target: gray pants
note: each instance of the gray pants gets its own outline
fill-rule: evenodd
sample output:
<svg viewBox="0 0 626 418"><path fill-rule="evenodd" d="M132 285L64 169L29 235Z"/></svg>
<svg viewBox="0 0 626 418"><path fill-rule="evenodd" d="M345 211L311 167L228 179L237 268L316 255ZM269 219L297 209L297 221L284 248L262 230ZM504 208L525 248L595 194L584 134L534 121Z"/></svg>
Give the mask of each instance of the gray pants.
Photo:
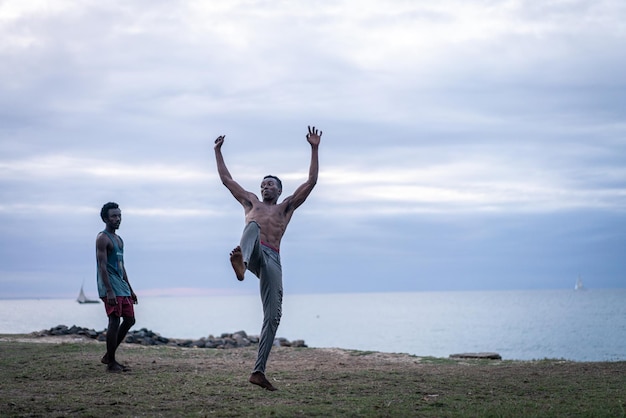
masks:
<svg viewBox="0 0 626 418"><path fill-rule="evenodd" d="M245 225L240 244L244 261L248 269L260 279L260 292L264 315L256 363L253 371L265 373L266 364L273 345L277 329L279 325L282 313L282 298L283 294L282 281L282 271L279 252L261 244L260 237L260 226L253 221Z"/></svg>

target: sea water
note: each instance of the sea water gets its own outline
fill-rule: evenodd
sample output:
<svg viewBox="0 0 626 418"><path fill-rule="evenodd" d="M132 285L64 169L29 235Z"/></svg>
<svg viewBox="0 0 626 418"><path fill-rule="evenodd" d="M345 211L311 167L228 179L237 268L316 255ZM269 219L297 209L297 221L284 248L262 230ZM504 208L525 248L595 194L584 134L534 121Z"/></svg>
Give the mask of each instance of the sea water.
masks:
<svg viewBox="0 0 626 418"><path fill-rule="evenodd" d="M285 295L283 315L277 335L291 340L303 339L309 347L337 347L349 349L405 353L421 356L447 357L451 354L469 352L497 352L505 359L527 360L549 358L560 358L578 361L626 361L626 289L579 291L563 290L435 292ZM257 336L261 327L262 309L258 294L231 296L173 297L142 297L135 307L137 320L134 329L147 328L166 337L192 339L242 330ZM102 304L79 304L73 300L56 299L22 300L0 300L0 333L27 333L63 324L102 330L108 325Z"/></svg>

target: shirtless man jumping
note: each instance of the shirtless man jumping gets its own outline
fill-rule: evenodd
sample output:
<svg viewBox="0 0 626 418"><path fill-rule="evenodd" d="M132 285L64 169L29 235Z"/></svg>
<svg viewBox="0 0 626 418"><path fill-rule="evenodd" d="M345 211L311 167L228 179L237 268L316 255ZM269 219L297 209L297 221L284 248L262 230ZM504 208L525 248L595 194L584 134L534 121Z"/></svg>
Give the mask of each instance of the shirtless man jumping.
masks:
<svg viewBox="0 0 626 418"><path fill-rule="evenodd" d="M219 136L215 141L215 152L218 172L221 180L234 197L244 208L246 225L239 245L230 252L230 260L238 280L243 280L247 269L260 278L260 290L264 316L257 358L254 369L248 381L271 391L277 390L265 376L266 365L274 340L281 316L283 290L282 285L282 272L279 252L281 240L294 212L309 196L317 181L319 168L318 149L322 133L309 125L306 137L311 147L311 158L308 178L306 182L299 186L293 194L278 204L278 199L282 192L282 183L276 176L268 175L261 181L261 202L254 193L245 190L233 179L226 166L221 151L225 136Z"/></svg>

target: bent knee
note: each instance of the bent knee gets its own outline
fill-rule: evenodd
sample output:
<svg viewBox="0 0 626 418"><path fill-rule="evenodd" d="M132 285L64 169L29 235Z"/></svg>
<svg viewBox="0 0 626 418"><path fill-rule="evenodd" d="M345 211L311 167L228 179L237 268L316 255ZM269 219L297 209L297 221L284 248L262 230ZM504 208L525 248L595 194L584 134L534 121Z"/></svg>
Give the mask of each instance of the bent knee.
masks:
<svg viewBox="0 0 626 418"><path fill-rule="evenodd" d="M282 315L282 312L279 310L274 316L272 321L275 326L278 326L280 323Z"/></svg>
<svg viewBox="0 0 626 418"><path fill-rule="evenodd" d="M282 315L279 309L275 311L271 312L266 312L266 313L264 317L264 322L274 329L276 329L280 323Z"/></svg>

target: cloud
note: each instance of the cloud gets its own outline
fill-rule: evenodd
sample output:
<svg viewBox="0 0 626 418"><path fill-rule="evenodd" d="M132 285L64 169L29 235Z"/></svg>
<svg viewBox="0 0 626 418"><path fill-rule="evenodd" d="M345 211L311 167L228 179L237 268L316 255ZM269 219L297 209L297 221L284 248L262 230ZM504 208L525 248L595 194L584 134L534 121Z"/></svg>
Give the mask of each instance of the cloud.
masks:
<svg viewBox="0 0 626 418"><path fill-rule="evenodd" d="M167 288L166 278L183 274L191 280L176 287L218 289L221 285L197 278L230 274L228 261L218 257L235 244L243 218L241 207L217 179L212 147L215 136L226 133L224 155L233 177L249 190L257 192L261 177L270 173L282 177L286 196L306 179L310 154L304 135L310 123L324 130L320 152L320 176L315 190L295 217L284 240L299 251L292 255L307 286L337 289L337 277L359 276L367 289L416 286L402 269L408 258L429 263L428 273L453 286L466 286L454 277L490 275L490 261L499 273L524 270L519 258L501 252L511 244L538 277L574 268L565 249L576 248L576 260L590 270L619 261L595 250L600 245L571 244L582 236L599 237L597 242L620 247L621 240L608 232L607 219L618 225L626 208L625 137L625 5L620 1L444 1L438 2L318 1L313 7L299 3L256 1L208 2L188 0L90 3L69 1L8 0L0 6L0 229L14 243L0 247L0 260L13 266L0 274L0 285L16 289L21 285L10 277L29 277L28 286L93 270L92 233L100 229L99 208L110 199L123 205L125 239L134 244L138 274L155 280L144 289ZM553 269L540 261L542 241L548 249L563 248ZM60 235L71 262L53 255ZM552 228L565 228L561 216L574 225L562 238ZM378 282L373 273L405 279ZM153 264L154 259L170 260L177 268ZM621 276L624 271L609 272L607 282ZM312 267L306 258L325 257ZM490 276L484 283L503 283Z"/></svg>
<svg viewBox="0 0 626 418"><path fill-rule="evenodd" d="M209 176L205 171L195 170L185 166L159 165L161 164L140 165L110 161L102 161L91 158L81 158L69 155L53 155L44 155L22 160L13 160L5 162L0 162L0 168L3 178L22 178L29 177L35 180L55 178L77 178L85 176L115 180L121 178L127 181L144 181L148 180L160 183L175 182L206 182Z"/></svg>

